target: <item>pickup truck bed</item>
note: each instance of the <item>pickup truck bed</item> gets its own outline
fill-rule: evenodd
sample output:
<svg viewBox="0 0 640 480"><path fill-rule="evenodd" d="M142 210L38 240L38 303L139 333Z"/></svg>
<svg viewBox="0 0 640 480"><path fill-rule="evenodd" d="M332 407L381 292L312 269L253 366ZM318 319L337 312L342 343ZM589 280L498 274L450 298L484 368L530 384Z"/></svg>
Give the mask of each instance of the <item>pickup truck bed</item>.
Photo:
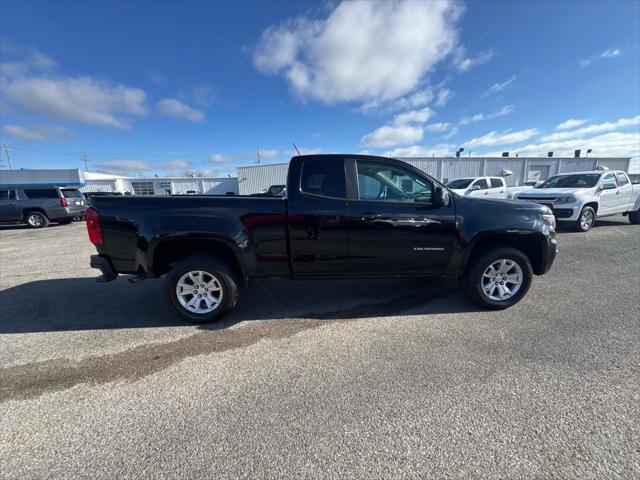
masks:
<svg viewBox="0 0 640 480"><path fill-rule="evenodd" d="M474 302L488 308L505 308L519 301L528 289L533 274L541 275L548 271L555 256L556 247L553 216L548 208L537 204L507 200L468 199L456 195L420 171L400 161L384 158L354 155L295 156L290 163L286 198L226 196L134 197L95 197L87 214L89 234L98 251L90 263L103 271L103 280L111 280L121 273L137 275L137 279L167 275L167 295L178 311L193 321L208 321L218 318L233 305L221 301L209 310L199 296L209 284L217 287L235 305L238 281L254 277L282 276L296 278L434 276L461 277L466 292ZM494 281L490 286L485 282L490 276ZM201 273L207 280L195 280Z"/></svg>

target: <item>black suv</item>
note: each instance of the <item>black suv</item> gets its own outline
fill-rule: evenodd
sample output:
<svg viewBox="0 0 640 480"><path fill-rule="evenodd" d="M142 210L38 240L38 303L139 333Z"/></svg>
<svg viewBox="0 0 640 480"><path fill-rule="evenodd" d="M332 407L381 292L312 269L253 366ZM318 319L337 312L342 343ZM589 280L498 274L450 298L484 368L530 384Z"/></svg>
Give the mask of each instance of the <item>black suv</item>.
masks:
<svg viewBox="0 0 640 480"><path fill-rule="evenodd" d="M75 218L83 218L86 210L86 202L82 192L76 188L58 187L0 187L0 223L24 223L33 228L42 228L48 226L51 221L62 223L69 223Z"/></svg>

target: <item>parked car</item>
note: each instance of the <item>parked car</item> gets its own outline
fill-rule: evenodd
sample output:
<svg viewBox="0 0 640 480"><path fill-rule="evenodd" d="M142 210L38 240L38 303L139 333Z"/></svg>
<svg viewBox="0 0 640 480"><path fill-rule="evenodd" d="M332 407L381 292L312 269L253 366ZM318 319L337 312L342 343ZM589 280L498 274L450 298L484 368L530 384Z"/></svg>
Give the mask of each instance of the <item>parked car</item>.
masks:
<svg viewBox="0 0 640 480"><path fill-rule="evenodd" d="M456 179L449 182L446 185L451 191L459 195L464 196L486 198L509 198L509 192L504 178L500 177L490 177L473 177Z"/></svg>
<svg viewBox="0 0 640 480"><path fill-rule="evenodd" d="M33 228L42 228L48 226L51 221L62 223L70 223L75 217L85 217L86 203L84 196L77 188L57 187L46 187L22 187L0 188L0 223L24 223Z"/></svg>
<svg viewBox="0 0 640 480"><path fill-rule="evenodd" d="M640 224L640 185L633 185L628 176L624 171L590 171L556 175L530 190L518 193L516 199L539 203L547 206L552 209L558 221L572 223L575 230L583 232L587 231L595 224L596 218L620 214L628 216L631 224Z"/></svg>
<svg viewBox="0 0 640 480"><path fill-rule="evenodd" d="M165 275L164 291L172 307L193 322L215 321L235 306L242 281L254 277L290 277L295 279L448 276L460 279L464 291L473 302L485 308L504 309L520 301L528 291L534 275L542 275L550 269L556 254L555 220L551 210L538 204L496 199L474 199L453 195L446 187L419 170L399 160L361 155L314 155L293 157L288 168L287 198L242 196L146 197L96 197L87 212L87 229L99 255L91 256L90 266L102 270L102 281L114 280L118 274L135 274L133 281Z"/></svg>
<svg viewBox="0 0 640 480"><path fill-rule="evenodd" d="M286 196L286 185L272 185L267 189L260 193L252 194L252 196L265 197L282 197Z"/></svg>

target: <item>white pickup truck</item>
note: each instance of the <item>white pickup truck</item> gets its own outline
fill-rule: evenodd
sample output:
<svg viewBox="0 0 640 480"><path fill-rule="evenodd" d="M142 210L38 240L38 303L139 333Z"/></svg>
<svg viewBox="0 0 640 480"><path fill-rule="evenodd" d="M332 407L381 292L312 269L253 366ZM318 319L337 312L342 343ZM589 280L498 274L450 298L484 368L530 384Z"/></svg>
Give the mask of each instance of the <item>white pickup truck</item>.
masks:
<svg viewBox="0 0 640 480"><path fill-rule="evenodd" d="M484 198L509 198L509 192L504 178L500 177L471 177L452 180L445 185L457 195Z"/></svg>
<svg viewBox="0 0 640 480"><path fill-rule="evenodd" d="M558 222L571 222L577 231L586 232L593 226L597 218L619 214L628 215L631 224L640 224L640 185L633 185L626 173L622 171L590 171L561 174L554 176L532 189L519 192L515 194L515 199L544 204L552 209Z"/></svg>

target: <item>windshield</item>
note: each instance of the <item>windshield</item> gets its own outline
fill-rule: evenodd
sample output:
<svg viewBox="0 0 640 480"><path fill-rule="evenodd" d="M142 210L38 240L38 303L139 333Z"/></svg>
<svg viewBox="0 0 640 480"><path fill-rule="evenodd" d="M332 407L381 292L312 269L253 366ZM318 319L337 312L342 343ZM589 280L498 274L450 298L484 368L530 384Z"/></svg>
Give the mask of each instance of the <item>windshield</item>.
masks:
<svg viewBox="0 0 640 480"><path fill-rule="evenodd" d="M446 186L451 189L466 189L471 184L474 179L458 179L447 183Z"/></svg>
<svg viewBox="0 0 640 480"><path fill-rule="evenodd" d="M577 174L573 175L564 175L551 177L536 188L590 188L595 186L599 178L600 174Z"/></svg>

